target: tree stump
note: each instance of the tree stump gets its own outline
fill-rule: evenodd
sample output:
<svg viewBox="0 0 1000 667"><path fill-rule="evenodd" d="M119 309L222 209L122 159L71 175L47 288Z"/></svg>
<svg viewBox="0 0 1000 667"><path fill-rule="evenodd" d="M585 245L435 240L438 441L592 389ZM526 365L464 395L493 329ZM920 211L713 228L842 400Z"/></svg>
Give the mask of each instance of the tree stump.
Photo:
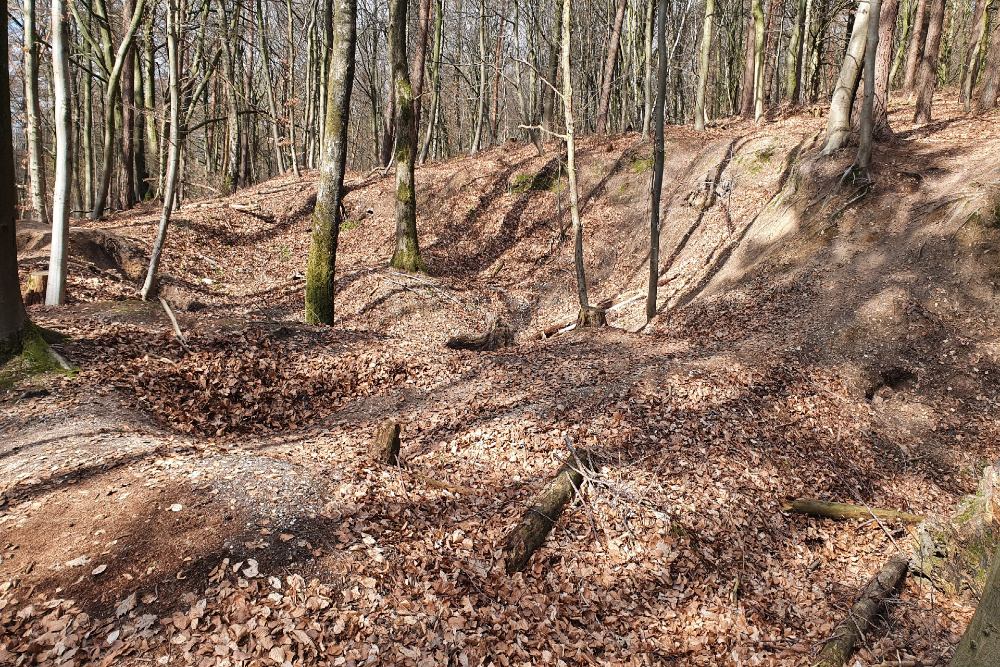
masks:
<svg viewBox="0 0 1000 667"><path fill-rule="evenodd" d="M460 335L449 338L446 342L446 346L451 349L460 350L483 351L491 351L514 345L514 335L506 325L495 325L486 333L479 335Z"/></svg>
<svg viewBox="0 0 1000 667"><path fill-rule="evenodd" d="M576 324L577 328L593 328L607 326L607 317L606 310L599 307L589 306L580 309Z"/></svg>
<svg viewBox="0 0 1000 667"><path fill-rule="evenodd" d="M595 469L593 458L589 453L581 451L579 456L571 456L561 467L557 474L533 500L532 505L524 514L518 525L509 533L504 550L505 554L506 572L512 574L523 570L533 554L543 543L566 506L573 497L583 481L583 471Z"/></svg>
<svg viewBox="0 0 1000 667"><path fill-rule="evenodd" d="M47 288L48 276L48 271L36 271L30 273L27 280L26 289L24 296L24 302L25 306L35 305L44 302Z"/></svg>
<svg viewBox="0 0 1000 667"><path fill-rule="evenodd" d="M401 442L400 437L401 428L399 423L390 420L383 423L378 432L372 447L372 455L376 462L391 465L397 465Z"/></svg>

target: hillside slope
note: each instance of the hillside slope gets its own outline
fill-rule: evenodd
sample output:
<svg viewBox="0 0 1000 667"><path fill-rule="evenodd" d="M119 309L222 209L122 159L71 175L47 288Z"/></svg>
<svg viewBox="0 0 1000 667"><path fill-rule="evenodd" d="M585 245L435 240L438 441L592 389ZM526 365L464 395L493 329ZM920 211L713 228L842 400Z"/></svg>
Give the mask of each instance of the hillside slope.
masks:
<svg viewBox="0 0 1000 667"><path fill-rule="evenodd" d="M22 383L3 395L0 493L6 545L0 565L0 654L57 655L74 647L95 664L164 656L168 664L220 664L258 657L322 664L807 664L868 577L908 540L904 526L819 521L782 513L782 501L803 495L946 516L1000 452L997 279L1000 117L968 118L939 101L935 124L911 129L905 105L893 110L897 142L879 148L874 190L837 185L853 155L815 156L824 118L795 115L760 126L731 121L701 134L680 127L668 132L660 315L644 326L650 145L637 135L583 139L580 170L591 299L611 306L609 329L547 335L576 315L566 200L555 155L515 144L418 169L419 231L430 275L409 277L387 269L393 230L391 176L352 174L338 264L337 327L329 330L300 323L313 177L277 179L231 197L187 204L177 213L164 260L168 296L178 309L187 348L176 340L159 305L134 302L135 279L113 263L148 249L156 226L153 209L77 224L80 242L66 308L32 307L33 319L69 336L61 351L82 368L75 377L36 379L48 394ZM906 586L888 622L857 654L863 665L914 659L934 665L947 655L971 613L972 595L944 595L917 578ZM523 574L507 577L498 558L506 533L567 454L567 442L594 450L603 464ZM442 345L454 333L483 331L495 319L511 324L517 345L492 353L455 352ZM371 464L367 446L387 418L403 424L402 466ZM45 264L44 231L21 230L23 272Z"/></svg>

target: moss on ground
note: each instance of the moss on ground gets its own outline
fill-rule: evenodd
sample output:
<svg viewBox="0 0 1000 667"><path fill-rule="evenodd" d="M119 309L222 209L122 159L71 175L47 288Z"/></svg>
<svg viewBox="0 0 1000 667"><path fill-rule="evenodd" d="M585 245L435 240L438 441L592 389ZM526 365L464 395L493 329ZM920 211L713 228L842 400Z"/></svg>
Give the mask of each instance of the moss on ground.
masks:
<svg viewBox="0 0 1000 667"><path fill-rule="evenodd" d="M653 157L645 157L633 160L629 167L630 171L635 174L641 174L652 170L654 163Z"/></svg>
<svg viewBox="0 0 1000 667"><path fill-rule="evenodd" d="M15 386L51 373L72 376L75 372L64 369L50 352L49 345L46 339L53 340L58 339L59 334L45 330L33 325L29 325L23 337L21 352L4 363L0 368L0 389L9 389Z"/></svg>

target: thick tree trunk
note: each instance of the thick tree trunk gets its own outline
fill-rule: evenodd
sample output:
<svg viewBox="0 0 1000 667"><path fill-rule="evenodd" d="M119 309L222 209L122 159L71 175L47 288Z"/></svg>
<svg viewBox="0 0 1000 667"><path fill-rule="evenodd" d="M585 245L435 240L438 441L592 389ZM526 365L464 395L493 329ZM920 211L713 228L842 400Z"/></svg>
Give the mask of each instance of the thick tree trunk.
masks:
<svg viewBox="0 0 1000 667"><path fill-rule="evenodd" d="M73 157L70 97L70 80L66 8L63 0L51 0L51 41L53 68L54 102L54 121L56 138L55 179L53 191L52 230L50 245L49 278L46 295L46 305L61 305L65 297L70 203L70 194Z"/></svg>
<svg viewBox="0 0 1000 667"><path fill-rule="evenodd" d="M914 122L920 124L930 123L932 116L932 105L933 97L937 84L938 64L945 12L945 0L931 0L930 11L926 40L921 60L917 79L916 102L916 108L914 116Z"/></svg>
<svg viewBox="0 0 1000 667"><path fill-rule="evenodd" d="M979 73L979 67L981 60L981 56L987 40L987 28L989 24L990 6L996 3L989 0L980 0L970 42L969 52L964 65L960 98L966 112L972 111L972 92Z"/></svg>
<svg viewBox="0 0 1000 667"><path fill-rule="evenodd" d="M8 21L4 21L0 31L0 51L3 55L3 65L0 69L0 363L20 351L24 333L28 323L21 295L17 261L16 230L16 193L10 98L9 67ZM61 5L61 0L52 0L53 7ZM53 38L53 47L57 46Z"/></svg>
<svg viewBox="0 0 1000 667"><path fill-rule="evenodd" d="M167 17L167 52L170 107L170 125L169 146L164 187L163 206L157 234L154 242L147 274L141 292L142 300L148 300L155 291L158 268L165 243L174 202L180 160L181 136L180 56L178 48L180 12L175 0L168 0L166 11Z"/></svg>
<svg viewBox="0 0 1000 667"><path fill-rule="evenodd" d="M870 0L859 0L851 35L834 92L829 113L826 140L822 153L827 156L845 145L851 133L851 113L860 78L865 52L868 28Z"/></svg>
<svg viewBox="0 0 1000 667"><path fill-rule="evenodd" d="M347 160L347 137L355 61L357 0L334 0L334 31L328 68L326 115L316 204L314 209L312 239L306 276L305 315L307 322L332 325L334 321L335 274L339 229L342 219L343 182Z"/></svg>
<svg viewBox="0 0 1000 667"><path fill-rule="evenodd" d="M597 125L596 130L599 135L607 133L608 115L614 79L614 74L617 63L620 48L622 28L624 21L628 0L617 0L617 6L615 20L608 46L602 81L601 95L597 115Z"/></svg>
<svg viewBox="0 0 1000 667"><path fill-rule="evenodd" d="M980 90L977 99L975 107L977 112L983 112L995 108L1000 94L1000 25L994 25L990 31L989 47ZM994 23L1000 15L1000 8L994 11Z"/></svg>
<svg viewBox="0 0 1000 667"><path fill-rule="evenodd" d="M38 220L47 222L45 167L40 128L40 108L38 94L39 67L38 62L39 53L35 23L36 19L35 0L24 0L23 16L25 105L26 125L25 129L28 157L29 185L29 200L32 211Z"/></svg>
<svg viewBox="0 0 1000 667"><path fill-rule="evenodd" d="M422 271L426 268L420 256L416 224L416 203L414 173L416 153L416 133L414 125L414 100L407 67L406 40L407 12L407 0L390 0L389 48L396 102L395 132L396 136L395 160L396 164L396 220L395 249L389 266L406 271Z"/></svg>
<svg viewBox="0 0 1000 667"><path fill-rule="evenodd" d="M697 131L704 131L706 122L706 95L710 64L712 36L715 8L715 0L706 0L705 9L705 14L701 39L700 56L696 97L694 126ZM654 198L659 199L658 188L654 187Z"/></svg>
<svg viewBox="0 0 1000 667"><path fill-rule="evenodd" d="M888 118L888 107L890 92L891 63L893 50L893 40L901 0L884 0L881 10L877 36L878 40L878 46L875 58L874 74L875 80L875 92L873 112L873 137L877 140L886 140L891 139L893 135Z"/></svg>
<svg viewBox="0 0 1000 667"><path fill-rule="evenodd" d="M908 93L912 92L916 82L917 74L922 57L928 28L928 0L916 0L917 4L913 21L910 41L905 64L903 88Z"/></svg>
<svg viewBox="0 0 1000 667"><path fill-rule="evenodd" d="M950 664L951 667L994 667L1000 664L1000 546L993 554L988 577L979 603L972 619L957 648Z"/></svg>
<svg viewBox="0 0 1000 667"><path fill-rule="evenodd" d="M657 293L659 272L660 216L664 161L664 112L667 77L667 62L661 58L657 73L657 90L653 116L654 120L653 174L651 188L649 259L649 269L646 308L646 319L648 323L657 313ZM667 0L660 0L658 21L659 27L657 34L658 50L663 54L666 49L665 24L667 6ZM706 9L706 23L710 20Z"/></svg>

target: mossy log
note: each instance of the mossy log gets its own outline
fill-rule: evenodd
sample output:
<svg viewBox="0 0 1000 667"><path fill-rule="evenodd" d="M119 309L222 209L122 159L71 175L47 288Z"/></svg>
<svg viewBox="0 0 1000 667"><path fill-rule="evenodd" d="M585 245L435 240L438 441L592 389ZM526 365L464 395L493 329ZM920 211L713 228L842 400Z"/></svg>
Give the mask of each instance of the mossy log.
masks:
<svg viewBox="0 0 1000 667"><path fill-rule="evenodd" d="M876 575L866 585L857 601L851 608L847 617L837 626L832 635L824 645L813 667L842 667L850 658L858 642L871 627L885 607L885 600L900 589L908 570L908 559L903 556L896 556L886 563Z"/></svg>
<svg viewBox="0 0 1000 667"><path fill-rule="evenodd" d="M491 351L514 345L514 335L506 325L495 325L487 332L480 335L460 335L449 338L446 342L446 346L451 349L460 350L483 351Z"/></svg>
<svg viewBox="0 0 1000 667"><path fill-rule="evenodd" d="M43 303L47 289L48 275L48 271L36 271L30 273L27 280L26 289L24 296L24 304L27 306Z"/></svg>
<svg viewBox="0 0 1000 667"><path fill-rule="evenodd" d="M909 523L918 523L923 521L924 517L907 512L889 509L875 508L850 504L823 501L815 499L797 499L783 503L782 507L783 511L809 515L814 517L836 519L871 519L873 516L881 520Z"/></svg>
<svg viewBox="0 0 1000 667"><path fill-rule="evenodd" d="M375 461L385 464L394 465L398 463L398 458L401 444L400 437L401 428L399 423L390 420L383 423L378 432L372 447L372 454Z"/></svg>
<svg viewBox="0 0 1000 667"><path fill-rule="evenodd" d="M577 328L590 328L607 326L607 311L603 308L590 306L585 308L581 308L578 314L577 323Z"/></svg>
<svg viewBox="0 0 1000 667"><path fill-rule="evenodd" d="M533 500L531 506L524 514L520 522L508 535L504 550L505 554L506 572L512 574L524 570L533 554L543 543L557 520L582 483L584 470L594 470L594 461L589 452L571 456L561 467L557 474Z"/></svg>

